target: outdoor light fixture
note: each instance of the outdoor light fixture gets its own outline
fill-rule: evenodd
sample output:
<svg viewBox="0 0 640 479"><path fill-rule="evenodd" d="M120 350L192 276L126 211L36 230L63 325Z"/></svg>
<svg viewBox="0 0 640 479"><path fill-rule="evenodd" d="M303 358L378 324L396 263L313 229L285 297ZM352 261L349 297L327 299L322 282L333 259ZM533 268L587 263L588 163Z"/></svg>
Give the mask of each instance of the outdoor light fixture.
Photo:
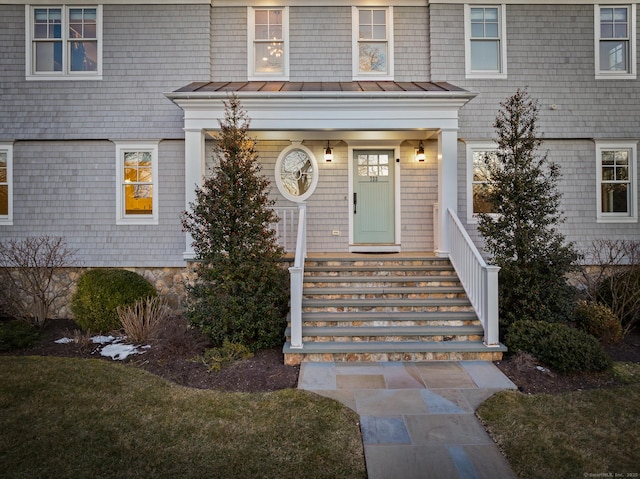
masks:
<svg viewBox="0 0 640 479"><path fill-rule="evenodd" d="M416 160L419 162L424 162L425 160L425 154L423 144L420 140L419 147L416 152Z"/></svg>
<svg viewBox="0 0 640 479"><path fill-rule="evenodd" d="M327 146L324 152L324 160L327 162L331 162L333 159L333 153L329 143L329 140L327 143Z"/></svg>

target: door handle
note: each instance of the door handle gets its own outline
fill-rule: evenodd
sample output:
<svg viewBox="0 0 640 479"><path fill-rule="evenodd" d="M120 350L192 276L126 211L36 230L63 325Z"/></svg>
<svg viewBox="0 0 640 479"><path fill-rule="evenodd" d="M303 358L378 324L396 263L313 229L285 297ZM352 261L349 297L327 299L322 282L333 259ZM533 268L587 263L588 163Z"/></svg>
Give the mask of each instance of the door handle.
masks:
<svg viewBox="0 0 640 479"><path fill-rule="evenodd" d="M353 198L354 214L358 213L357 212L357 193L354 192L353 194Z"/></svg>

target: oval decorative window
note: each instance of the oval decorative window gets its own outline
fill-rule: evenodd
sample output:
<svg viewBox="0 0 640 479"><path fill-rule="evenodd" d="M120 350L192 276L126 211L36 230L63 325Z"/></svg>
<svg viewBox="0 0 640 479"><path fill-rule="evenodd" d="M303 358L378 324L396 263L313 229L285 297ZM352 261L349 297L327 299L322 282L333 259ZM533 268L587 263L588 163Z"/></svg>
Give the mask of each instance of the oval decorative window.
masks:
<svg viewBox="0 0 640 479"><path fill-rule="evenodd" d="M275 169L275 178L277 186L281 194L286 198L295 202L303 202L313 194L318 182L318 167L317 162L312 152L307 148L299 144L295 144L284 149L280 154L276 162Z"/></svg>

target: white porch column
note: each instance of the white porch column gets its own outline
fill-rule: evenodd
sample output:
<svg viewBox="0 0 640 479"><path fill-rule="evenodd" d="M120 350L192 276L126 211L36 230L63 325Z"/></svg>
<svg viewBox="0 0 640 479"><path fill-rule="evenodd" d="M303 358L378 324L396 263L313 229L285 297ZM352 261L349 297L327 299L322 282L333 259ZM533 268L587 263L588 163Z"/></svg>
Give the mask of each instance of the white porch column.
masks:
<svg viewBox="0 0 640 479"><path fill-rule="evenodd" d="M204 176L205 162L205 141L203 133L201 129L195 129L193 130L185 129L185 210L190 210L190 203L196 199L195 190L197 186L202 186L202 181ZM186 233L186 248L183 254L183 259L187 260L195 258L195 253L192 244L193 239L189 233Z"/></svg>
<svg viewBox="0 0 640 479"><path fill-rule="evenodd" d="M440 223L436 229L439 233L439 239L435 253L439 256L447 257L451 249L449 234L447 225L448 217L447 211L450 207L453 211L457 211L458 191L457 184L458 180L457 137L457 129L447 129L439 131L438 142L438 193L439 217L435 220Z"/></svg>

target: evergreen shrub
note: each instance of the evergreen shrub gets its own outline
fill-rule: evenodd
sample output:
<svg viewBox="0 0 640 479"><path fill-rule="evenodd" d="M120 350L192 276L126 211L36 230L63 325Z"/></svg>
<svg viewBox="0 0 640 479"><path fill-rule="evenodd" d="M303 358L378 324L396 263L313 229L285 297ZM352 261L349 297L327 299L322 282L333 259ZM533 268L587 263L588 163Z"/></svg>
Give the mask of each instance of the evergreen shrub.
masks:
<svg viewBox="0 0 640 479"><path fill-rule="evenodd" d="M0 323L0 352L26 348L32 346L39 338L39 332L29 323L22 320L14 320Z"/></svg>
<svg viewBox="0 0 640 479"><path fill-rule="evenodd" d="M562 323L553 323L541 321L521 320L513 323L508 329L505 343L512 353L520 351L529 353L561 374L567 374L586 371L602 371L611 366L612 362L609 356L604 352L596 338L584 331L574 328Z"/></svg>
<svg viewBox="0 0 640 479"><path fill-rule="evenodd" d="M284 251L278 244L276 233L272 227L279 220L272 207L275 201L269 197L270 181L262 175L254 140L249 137L249 120L238 99L233 97L226 102L225 119L220 121L220 131L216 138L216 165L203 183L202 188L196 188L196 199L183 214L183 228L191 234L198 264L196 280L187 286L187 305L185 314L189 321L211 340L216 347L222 346L225 340L245 345L252 351L283 344L288 300L288 277L282 261Z"/></svg>
<svg viewBox="0 0 640 479"><path fill-rule="evenodd" d="M72 298L71 308L75 321L81 328L95 332L105 332L122 328L117 312L117 308L135 303L135 301L158 295L155 288L145 279L137 273L121 269L106 268L108 269L93 269L85 272L78 281L77 289Z"/></svg>
<svg viewBox="0 0 640 479"><path fill-rule="evenodd" d="M623 331L621 322L611 310L608 306L600 303L584 302L579 303L574 313L574 319L580 328L598 339L605 344L612 344L620 341L623 337Z"/></svg>

